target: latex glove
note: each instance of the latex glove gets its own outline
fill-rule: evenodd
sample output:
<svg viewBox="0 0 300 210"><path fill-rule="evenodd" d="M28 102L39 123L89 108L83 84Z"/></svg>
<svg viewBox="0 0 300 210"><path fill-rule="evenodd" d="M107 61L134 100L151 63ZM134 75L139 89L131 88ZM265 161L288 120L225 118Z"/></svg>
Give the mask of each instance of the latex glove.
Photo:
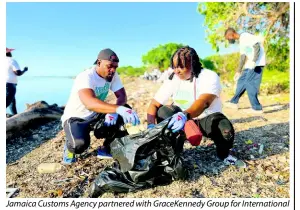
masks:
<svg viewBox="0 0 300 210"><path fill-rule="evenodd" d="M241 74L240 72L236 72L234 76L234 82L235 82L240 78Z"/></svg>
<svg viewBox="0 0 300 210"><path fill-rule="evenodd" d="M107 126L115 125L117 121L118 117L118 114L116 113L112 113L114 114L107 114L105 115L105 119L104 124Z"/></svg>
<svg viewBox="0 0 300 210"><path fill-rule="evenodd" d="M187 120L187 118L183 112L179 112L175 114L174 114L171 119L171 120L168 125L168 128L171 128L173 133L174 133L182 129L183 129L184 126Z"/></svg>
<svg viewBox="0 0 300 210"><path fill-rule="evenodd" d="M134 126L140 124L140 121L138 116L137 113L133 110L123 106L119 106L116 110L117 113L122 116L123 119L125 124L130 123Z"/></svg>
<svg viewBox="0 0 300 210"><path fill-rule="evenodd" d="M148 124L147 129L151 129L151 128L155 127L155 124Z"/></svg>
<svg viewBox="0 0 300 210"><path fill-rule="evenodd" d="M255 69L256 66L256 62L252 61L248 61L248 65L247 63L248 68L253 69Z"/></svg>

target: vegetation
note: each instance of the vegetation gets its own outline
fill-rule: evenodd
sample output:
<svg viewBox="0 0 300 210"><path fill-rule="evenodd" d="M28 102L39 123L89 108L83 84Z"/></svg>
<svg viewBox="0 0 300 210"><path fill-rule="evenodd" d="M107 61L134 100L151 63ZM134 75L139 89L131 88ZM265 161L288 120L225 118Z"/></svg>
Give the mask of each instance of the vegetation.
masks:
<svg viewBox="0 0 300 210"><path fill-rule="evenodd" d="M204 25L206 26L207 40L218 53L220 46L227 46L228 42L224 38L224 32L229 27L233 27L239 32L244 31L263 36L264 40L264 45L267 56L267 64L263 74L262 85L262 89L268 90L266 92L271 93L281 91L287 91L289 88L289 65L290 61L289 56L289 34L290 30L289 19L289 2L207 2L205 3L199 3L198 8L199 13L205 17ZM237 53L233 53L235 54L210 56L202 61L205 67L217 71L225 80L232 81L233 76L235 69L237 69L239 54Z"/></svg>
<svg viewBox="0 0 300 210"><path fill-rule="evenodd" d="M263 92L271 93L289 90L289 65L290 61L289 56L289 3L285 2L267 2L263 3L255 2L207 2L205 3L199 3L198 10L200 14L205 16L205 20L204 25L206 26L207 40L218 53L220 46L226 47L228 43L224 38L224 32L228 27L232 27L239 31L246 31L254 34L258 34L264 37L264 45L267 55L267 64L264 70L262 82L262 86ZM143 67L136 67L129 66L117 68L120 75L136 76L142 75L146 71L156 68L163 70L167 69L170 65L170 59L172 55L176 50L185 45L178 43L161 44L152 49L142 56ZM221 76L223 81L232 82L234 74L239 62L239 53L234 53L230 54L222 55L217 54L201 60L204 67L215 71Z"/></svg>
<svg viewBox="0 0 300 210"><path fill-rule="evenodd" d="M184 46L183 44L170 43L166 43L168 44L160 45L152 49L146 54L142 56L142 61L144 64L145 65L152 65L161 70L163 70L167 69L170 65L170 60L171 56L175 53L176 50Z"/></svg>

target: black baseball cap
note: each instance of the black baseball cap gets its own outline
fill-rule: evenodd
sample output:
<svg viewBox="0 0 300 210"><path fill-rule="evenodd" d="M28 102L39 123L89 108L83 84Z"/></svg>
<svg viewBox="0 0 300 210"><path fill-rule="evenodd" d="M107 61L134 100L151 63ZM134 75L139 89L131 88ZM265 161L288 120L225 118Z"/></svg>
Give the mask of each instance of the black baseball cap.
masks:
<svg viewBox="0 0 300 210"><path fill-rule="evenodd" d="M97 64L97 61L100 60L108 60L114 62L119 62L119 59L115 52L108 48L106 49L104 49L99 52L97 59L94 63L95 64Z"/></svg>

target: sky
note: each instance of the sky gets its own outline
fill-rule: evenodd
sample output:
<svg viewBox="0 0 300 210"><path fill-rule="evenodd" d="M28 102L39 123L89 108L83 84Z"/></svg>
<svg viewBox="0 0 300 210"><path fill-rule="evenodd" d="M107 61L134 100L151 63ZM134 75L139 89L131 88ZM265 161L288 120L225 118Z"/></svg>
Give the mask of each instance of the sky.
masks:
<svg viewBox="0 0 300 210"><path fill-rule="evenodd" d="M26 76L74 76L92 65L101 49L110 48L116 52L120 60L119 66L133 66L137 67L142 65L141 56L160 44L165 44L171 42L185 44L195 48L201 58L216 54L212 49L210 44L205 39L204 16L200 15L197 10L198 3L194 2L184 3L158 3L154 2L148 3L144 2L118 3L97 2L89 3L45 3L36 3L8 2L6 6L6 47L15 48L12 55L18 62L21 68L28 66L29 70ZM221 49L220 54L237 50L233 47L229 49Z"/></svg>

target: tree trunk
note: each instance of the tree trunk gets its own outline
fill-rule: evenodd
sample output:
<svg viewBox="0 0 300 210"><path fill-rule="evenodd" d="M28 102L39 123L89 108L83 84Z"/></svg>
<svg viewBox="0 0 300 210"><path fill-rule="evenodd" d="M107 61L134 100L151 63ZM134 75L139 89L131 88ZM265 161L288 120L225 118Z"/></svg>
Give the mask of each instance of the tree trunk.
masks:
<svg viewBox="0 0 300 210"><path fill-rule="evenodd" d="M9 118L7 118L6 123L6 138L10 138L12 136L16 133L22 133L32 126L34 126L39 125L41 121L47 121L60 119L63 113L63 111L64 107L58 107L57 104L49 105L45 102L44 101L40 101L31 105L27 105L27 109L23 112L13 116Z"/></svg>

